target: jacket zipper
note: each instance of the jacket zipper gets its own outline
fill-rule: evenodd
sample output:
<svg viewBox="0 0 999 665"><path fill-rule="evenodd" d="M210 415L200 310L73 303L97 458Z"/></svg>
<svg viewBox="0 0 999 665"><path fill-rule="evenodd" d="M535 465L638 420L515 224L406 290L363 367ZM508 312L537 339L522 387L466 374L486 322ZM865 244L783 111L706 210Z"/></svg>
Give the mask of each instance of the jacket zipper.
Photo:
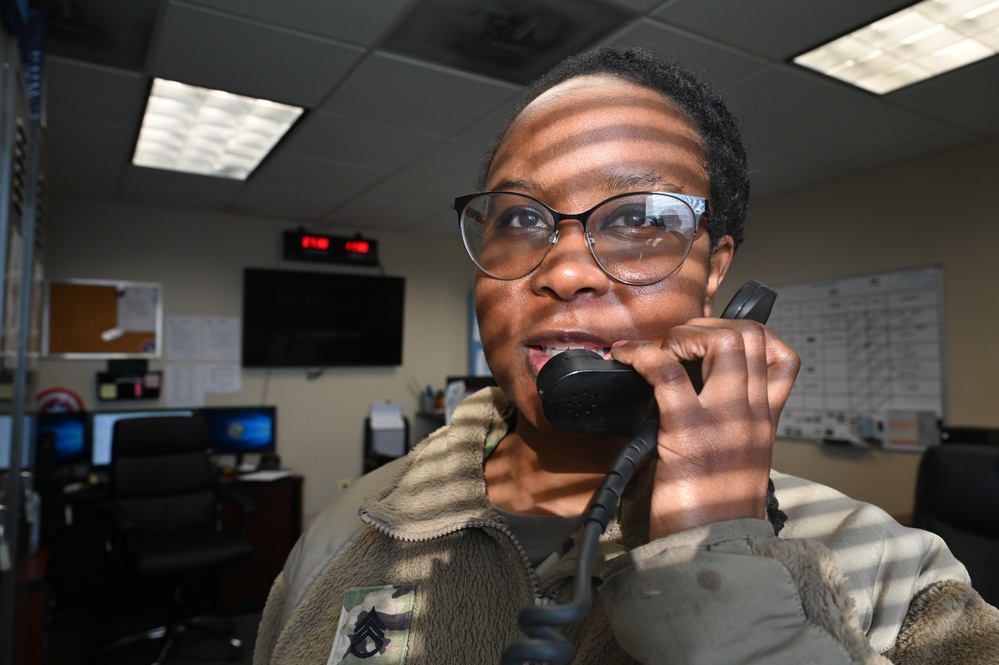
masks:
<svg viewBox="0 0 999 665"><path fill-rule="evenodd" d="M546 604L551 601L542 595L539 579L523 547L509 528L502 523L492 520L474 520L453 525L418 535L401 533L386 523L370 515L367 511L363 509L359 511L359 516L362 521L389 537L406 542L426 542L470 528L487 528L494 529L504 534L514 546L518 554L533 596L535 605Z"/></svg>

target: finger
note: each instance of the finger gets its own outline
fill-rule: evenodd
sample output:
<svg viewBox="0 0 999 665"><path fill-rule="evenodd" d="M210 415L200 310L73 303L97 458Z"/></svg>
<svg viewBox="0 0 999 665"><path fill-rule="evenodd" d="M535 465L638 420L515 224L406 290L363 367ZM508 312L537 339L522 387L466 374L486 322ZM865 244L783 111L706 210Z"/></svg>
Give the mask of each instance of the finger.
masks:
<svg viewBox="0 0 999 665"><path fill-rule="evenodd" d="M742 331L746 347L747 367L749 373L750 399L755 413L762 415L766 409L775 430L781 413L792 388L800 366L800 360L797 354L789 347L766 326L750 321L728 321L720 319L695 319L689 323L706 327L719 326L733 327Z"/></svg>
<svg viewBox="0 0 999 665"><path fill-rule="evenodd" d="M730 321L715 319L702 319L697 324L691 323L671 329L663 342L663 348L666 353L685 360L701 359L701 378L704 384L700 394L700 403L708 408L730 410L734 404L733 395L743 395L747 389L750 379L746 343L742 331Z"/></svg>

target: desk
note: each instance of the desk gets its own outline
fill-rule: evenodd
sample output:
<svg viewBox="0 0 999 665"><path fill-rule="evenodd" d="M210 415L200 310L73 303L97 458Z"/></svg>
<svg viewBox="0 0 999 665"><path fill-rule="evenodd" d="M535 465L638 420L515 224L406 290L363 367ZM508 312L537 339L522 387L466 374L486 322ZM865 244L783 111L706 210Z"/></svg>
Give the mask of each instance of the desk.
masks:
<svg viewBox="0 0 999 665"><path fill-rule="evenodd" d="M277 480L265 481L247 481L235 479L230 486L256 504L257 510L246 522L245 535L253 546L253 552L249 560L235 564L222 571L219 581L219 600L225 607L262 607L274 580L283 567L288 554L302 532L302 476L288 476ZM230 503L223 506L223 523L235 526L239 518L238 511Z"/></svg>
<svg viewBox="0 0 999 665"><path fill-rule="evenodd" d="M257 504L257 512L247 518L244 531L253 546L252 558L224 570L219 579L219 601L225 608L244 609L263 605L272 582L283 567L287 555L301 533L302 476L293 475L267 482L221 480ZM107 493L97 489L66 496L63 510L71 518L52 535L47 578L55 611L62 611L112 601L131 590L127 586L129 579L122 567L104 551L106 522L100 506ZM237 529L239 516L237 509L224 501L222 519L224 528Z"/></svg>

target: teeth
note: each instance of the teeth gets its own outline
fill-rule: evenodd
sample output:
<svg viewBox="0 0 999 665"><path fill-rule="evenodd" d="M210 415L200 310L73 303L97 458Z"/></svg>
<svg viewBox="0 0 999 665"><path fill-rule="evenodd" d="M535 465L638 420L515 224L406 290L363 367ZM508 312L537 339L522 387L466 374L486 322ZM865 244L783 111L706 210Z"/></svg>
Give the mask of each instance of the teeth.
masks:
<svg viewBox="0 0 999 665"><path fill-rule="evenodd" d="M572 349L584 349L594 351L605 357L609 349L606 347L598 347L581 343L567 343L563 345L559 344L541 347L541 349L547 356L553 356L564 351Z"/></svg>

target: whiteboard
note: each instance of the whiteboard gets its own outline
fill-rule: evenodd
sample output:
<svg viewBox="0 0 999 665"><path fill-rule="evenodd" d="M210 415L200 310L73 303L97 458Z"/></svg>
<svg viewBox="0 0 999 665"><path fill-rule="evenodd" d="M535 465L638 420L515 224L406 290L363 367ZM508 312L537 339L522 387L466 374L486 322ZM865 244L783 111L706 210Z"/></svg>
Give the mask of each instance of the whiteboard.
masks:
<svg viewBox="0 0 999 665"><path fill-rule="evenodd" d="M884 442L898 413L917 413L943 419L945 405L942 268L934 266L914 269L788 285L777 288L778 296L768 326L801 356L801 369L779 423L778 436L789 438Z"/></svg>

